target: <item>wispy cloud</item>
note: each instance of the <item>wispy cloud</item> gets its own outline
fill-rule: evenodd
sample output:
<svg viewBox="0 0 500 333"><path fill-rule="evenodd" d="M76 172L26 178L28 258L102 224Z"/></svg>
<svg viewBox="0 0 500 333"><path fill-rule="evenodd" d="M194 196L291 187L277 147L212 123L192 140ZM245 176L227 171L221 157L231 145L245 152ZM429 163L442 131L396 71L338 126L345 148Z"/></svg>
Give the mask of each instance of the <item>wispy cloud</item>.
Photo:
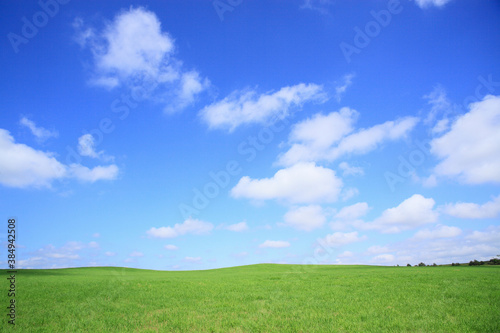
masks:
<svg viewBox="0 0 500 333"><path fill-rule="evenodd" d="M37 139L38 140L42 142L52 137L58 137L58 132L56 131L51 131L46 129L42 127L37 126L34 122L26 117L22 117L20 121L20 124L30 129L31 132Z"/></svg>
<svg viewBox="0 0 500 333"><path fill-rule="evenodd" d="M338 103L339 102L340 102L343 96L347 89L352 83L352 79L354 78L354 74L350 73L352 74L345 75L341 84L335 87L335 97Z"/></svg>
<svg viewBox="0 0 500 333"><path fill-rule="evenodd" d="M429 8L434 6L439 8L443 7L452 0L415 0L416 4L421 8L424 9Z"/></svg>
<svg viewBox="0 0 500 333"><path fill-rule="evenodd" d="M314 101L319 102L324 102L327 98L322 86L314 84L307 84L301 83L296 85L283 87L278 91L259 94L254 90L241 90L233 92L222 100L207 106L199 112L201 117L207 124L211 128L216 128L225 129L232 131L238 127L245 124L263 124L273 118L283 118L288 115L292 107L299 107L306 102Z"/></svg>
<svg viewBox="0 0 500 333"><path fill-rule="evenodd" d="M157 228L153 227L146 232L149 236L156 238L174 238L182 235L189 234L207 234L214 228L213 224L203 221L196 219L189 218L182 223L178 223L173 226L163 227Z"/></svg>
<svg viewBox="0 0 500 333"><path fill-rule="evenodd" d="M280 241L266 240L266 241L260 244L259 247L260 248L280 248L289 247L290 245L290 243L286 241Z"/></svg>

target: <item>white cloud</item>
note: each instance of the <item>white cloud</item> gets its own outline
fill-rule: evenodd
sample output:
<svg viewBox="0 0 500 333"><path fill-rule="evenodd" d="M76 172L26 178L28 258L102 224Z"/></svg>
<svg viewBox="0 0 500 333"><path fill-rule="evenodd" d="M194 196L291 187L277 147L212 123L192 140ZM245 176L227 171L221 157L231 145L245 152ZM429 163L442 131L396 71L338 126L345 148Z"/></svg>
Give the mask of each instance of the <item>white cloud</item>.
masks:
<svg viewBox="0 0 500 333"><path fill-rule="evenodd" d="M142 257L145 255L142 252L134 251L128 255L131 257Z"/></svg>
<svg viewBox="0 0 500 333"><path fill-rule="evenodd" d="M174 57L175 46L173 38L166 32L162 31L160 22L154 13L143 8L131 8L130 10L121 12L100 32L86 27L81 19L75 20L73 27L77 30L77 41L83 46L89 47L94 57L95 66L94 71L94 77L90 82L111 89L121 85L125 85L132 90L141 90L143 97L165 104L166 112L173 112L181 109L193 103L197 95L208 88L210 84L208 80L200 77L196 71L183 71L182 62Z"/></svg>
<svg viewBox="0 0 500 333"><path fill-rule="evenodd" d="M343 95L347 89L352 83L352 80L354 76L354 74L347 74L349 75L345 75L343 79L343 83L335 88L336 93L335 96L337 100L337 102L340 102Z"/></svg>
<svg viewBox="0 0 500 333"><path fill-rule="evenodd" d="M385 253L389 252L389 251L388 247L384 246L383 247L381 246L376 245L369 247L366 251L367 254L374 255Z"/></svg>
<svg viewBox="0 0 500 333"><path fill-rule="evenodd" d="M287 225L299 230L310 231L321 227L324 225L326 218L322 209L320 205L310 205L308 206L304 206L292 209L285 214L284 220Z"/></svg>
<svg viewBox="0 0 500 333"><path fill-rule="evenodd" d="M93 136L90 134L85 134L78 138L78 151L80 155L94 158L98 158L98 156L103 153L101 152L97 153L95 150L95 142Z"/></svg>
<svg viewBox="0 0 500 333"><path fill-rule="evenodd" d="M316 114L312 117L294 125L290 137L290 142L301 142L313 147L322 148L326 148L337 142L346 135L353 131L353 125L359 116L358 112L347 107L343 107L337 112L332 112L328 115L324 115L320 113Z"/></svg>
<svg viewBox="0 0 500 333"><path fill-rule="evenodd" d="M91 248L99 248L99 244L97 242L93 241L92 241L88 243L88 246Z"/></svg>
<svg viewBox="0 0 500 333"><path fill-rule="evenodd" d="M114 256L117 254L114 252L108 251L103 254L106 256L111 256L109 257Z"/></svg>
<svg viewBox="0 0 500 333"><path fill-rule="evenodd" d="M352 258L354 255L354 253L350 251L345 251L343 252L336 257L340 258Z"/></svg>
<svg viewBox="0 0 500 333"><path fill-rule="evenodd" d="M260 247L258 248L280 248L289 247L290 245L290 243L285 241L277 241L267 240L258 246Z"/></svg>
<svg viewBox="0 0 500 333"><path fill-rule="evenodd" d="M247 224L243 220L243 222L238 223L227 226L226 229L232 231L236 232L240 232L245 231L249 229Z"/></svg>
<svg viewBox="0 0 500 333"><path fill-rule="evenodd" d="M336 232L335 233L326 235L327 236L319 241L321 241L327 246L335 247L339 247L342 246L356 242L359 242L364 240L368 238L365 236L358 236L358 231L348 233Z"/></svg>
<svg viewBox="0 0 500 333"><path fill-rule="evenodd" d="M339 167L342 171L343 169L343 174L344 176L353 175L363 175L364 173L364 172L363 168L359 167L350 166L347 162L341 162L339 165Z"/></svg>
<svg viewBox="0 0 500 333"><path fill-rule="evenodd" d="M174 238L182 235L189 234L208 234L213 228L213 224L196 219L188 218L184 222L180 224L176 224L172 227L163 227L157 228L153 227L146 232L150 236L156 238Z"/></svg>
<svg viewBox="0 0 500 333"><path fill-rule="evenodd" d="M449 215L454 217L472 219L493 218L497 217L500 213L500 196L496 196L493 200L481 205L474 203L465 203L461 202L453 204L448 204L442 207L443 212Z"/></svg>
<svg viewBox="0 0 500 333"><path fill-rule="evenodd" d="M443 132L448 129L449 123L448 115L451 111L451 103L448 98L444 89L441 85L437 85L432 92L424 96L431 108L427 116L423 122L429 125L433 125L432 132L434 134L438 134ZM442 118L437 120L439 114L441 114Z"/></svg>
<svg viewBox="0 0 500 333"><path fill-rule="evenodd" d="M472 241L475 241L482 244L493 244L497 246L500 244L500 226L491 226L486 229L486 231L474 231L469 235L465 238ZM492 256L498 254L498 250L497 253L491 253Z"/></svg>
<svg viewBox="0 0 500 333"><path fill-rule="evenodd" d="M24 144L15 143L14 138L5 129L0 129L0 184L11 187L25 188L28 187L50 187L53 181L68 178L75 178L82 181L94 182L98 180L108 180L115 179L118 173L118 168L116 165L102 166L97 166L92 169L86 167L79 164L74 164L67 166L61 163L55 158L53 153L36 150Z"/></svg>
<svg viewBox="0 0 500 333"><path fill-rule="evenodd" d="M305 84L301 83L293 86L287 86L274 93L267 93L259 95L254 90L235 91L222 100L207 106L200 111L201 118L208 124L210 128L222 128L232 131L240 125L256 123L265 123L274 118L283 118L287 116L291 107L299 107L304 103L310 101L324 101L326 98L322 86L314 84Z"/></svg>
<svg viewBox="0 0 500 333"><path fill-rule="evenodd" d="M188 256L184 258L185 261L193 263L201 263L202 258L200 257L192 257Z"/></svg>
<svg viewBox="0 0 500 333"><path fill-rule="evenodd" d="M118 167L115 165L101 166L97 166L91 169L87 167L77 164L71 164L68 170L70 175L82 181L93 183L99 180L113 180L117 178L119 171Z"/></svg>
<svg viewBox="0 0 500 333"><path fill-rule="evenodd" d="M24 126L29 128L33 135L40 141L44 141L51 137L57 137L58 133L55 131L51 131L41 127L36 126L36 124L32 121L25 117L24 117L20 119L20 124Z"/></svg>
<svg viewBox="0 0 500 333"><path fill-rule="evenodd" d="M390 254L381 254L372 258L372 262L377 263L391 263L394 261L395 257L394 255Z"/></svg>
<svg viewBox="0 0 500 333"><path fill-rule="evenodd" d="M461 229L456 227L443 225L439 225L432 230L426 229L419 230L413 237L416 239L428 240L430 239L447 238L456 237L462 233Z"/></svg>
<svg viewBox="0 0 500 333"><path fill-rule="evenodd" d="M428 8L433 6L441 8L449 2L452 0L415 0L416 4L421 8L423 9Z"/></svg>
<svg viewBox="0 0 500 333"><path fill-rule="evenodd" d="M329 14L329 12L328 7L333 4L333 0L304 0L304 3L302 4L300 8L303 9L307 9L319 12L321 14L325 15Z"/></svg>
<svg viewBox="0 0 500 333"><path fill-rule="evenodd" d="M431 152L441 160L434 169L434 175L455 178L466 184L500 183L500 96L487 95L482 101L471 104L469 112L461 116L451 125L451 129L442 136L431 141Z"/></svg>
<svg viewBox="0 0 500 333"><path fill-rule="evenodd" d="M344 107L338 112L333 112L327 115L318 114L311 118L297 124L293 127L289 140L291 146L289 150L278 157L278 164L287 166L303 161L333 161L343 156L353 154L365 154L375 149L381 144L386 141L399 139L405 137L414 127L418 123L418 118L412 117L401 118L394 121L389 121L366 129L362 129L353 133L354 128L353 125L359 115L357 111Z"/></svg>
<svg viewBox="0 0 500 333"><path fill-rule="evenodd" d="M92 237L97 238L99 238L101 236L100 233L94 233L92 236Z"/></svg>
<svg viewBox="0 0 500 333"><path fill-rule="evenodd" d="M25 253L23 257L27 258L18 262L18 268L37 268L44 269L53 268L76 267L84 266L84 262L89 262L83 259L89 255L93 256L95 255L94 251L99 248L99 245L95 242L86 243L74 241L70 241L59 247L54 246L50 244L32 252Z"/></svg>
<svg viewBox="0 0 500 333"><path fill-rule="evenodd" d="M342 192L342 201L346 201L359 194L359 190L356 188L345 188Z"/></svg>
<svg viewBox="0 0 500 333"><path fill-rule="evenodd" d="M292 203L309 203L332 202L336 201L342 187L342 183L341 179L337 178L333 170L319 166L317 166L313 163L300 163L291 167L279 170L272 178L256 179L252 179L247 176L241 178L236 186L231 191L231 195L236 198L245 198L257 200L268 200L272 199L285 200Z"/></svg>
<svg viewBox="0 0 500 333"><path fill-rule="evenodd" d="M355 220L367 214L367 213L370 209L367 203L365 202L360 202L358 203L344 207L335 215L335 218L345 220Z"/></svg>
<svg viewBox="0 0 500 333"><path fill-rule="evenodd" d="M0 129L0 183L6 186L23 188L31 186L38 187L49 187L53 180L65 178L68 174L65 166L56 160L53 154L40 151L23 144L14 143L14 138L5 129Z"/></svg>
<svg viewBox="0 0 500 333"><path fill-rule="evenodd" d="M170 244L168 244L164 246L164 248L170 251L173 251L178 250L178 247L174 245Z"/></svg>
<svg viewBox="0 0 500 333"><path fill-rule="evenodd" d="M425 231L418 237L414 236L410 238L385 247L384 253L392 253L395 257L393 261L385 264L400 264L405 265L406 263L417 264L421 262L428 264L436 263L439 264L448 264L454 262L459 262L464 263L474 259L481 260L487 260L500 253L500 226L491 226L481 231L474 231L464 236L462 232L457 228L437 225L434 229Z"/></svg>
<svg viewBox="0 0 500 333"><path fill-rule="evenodd" d="M350 226L357 226L364 223L360 218L366 215L371 208L370 208L366 202L360 202L358 203L344 207L337 213L334 216L334 220L330 224L331 229L336 230L344 230Z"/></svg>
<svg viewBox="0 0 500 333"><path fill-rule="evenodd" d="M381 216L371 222L359 226L369 229L373 229L380 230L384 233L396 233L405 230L411 229L420 226L424 224L436 222L439 214L433 209L435 202L432 198L426 198L419 194L415 194L404 201L396 207L387 209L383 212Z"/></svg>

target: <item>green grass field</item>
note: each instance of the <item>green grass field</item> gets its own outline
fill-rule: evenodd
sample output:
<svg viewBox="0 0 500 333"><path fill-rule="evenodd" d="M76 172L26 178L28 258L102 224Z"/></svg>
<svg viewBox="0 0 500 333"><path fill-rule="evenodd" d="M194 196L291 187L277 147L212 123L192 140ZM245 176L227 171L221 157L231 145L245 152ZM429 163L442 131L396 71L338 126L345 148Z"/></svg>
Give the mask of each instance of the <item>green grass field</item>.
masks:
<svg viewBox="0 0 500 333"><path fill-rule="evenodd" d="M19 270L16 277L16 329L21 332L335 332L500 332L500 266L450 267L304 266L262 264L248 266L202 271L166 272L120 268L85 268L46 270ZM3 309L6 314L8 281L4 280ZM8 329L7 316L2 314L2 330ZM2 270L3 276L7 276L6 270Z"/></svg>

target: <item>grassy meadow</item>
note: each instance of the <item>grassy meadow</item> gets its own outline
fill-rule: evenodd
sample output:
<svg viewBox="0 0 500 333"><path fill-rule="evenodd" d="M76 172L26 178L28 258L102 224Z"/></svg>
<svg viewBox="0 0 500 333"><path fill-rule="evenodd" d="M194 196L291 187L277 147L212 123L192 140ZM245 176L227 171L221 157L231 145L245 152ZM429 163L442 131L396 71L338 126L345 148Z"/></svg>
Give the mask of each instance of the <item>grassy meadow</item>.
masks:
<svg viewBox="0 0 500 333"><path fill-rule="evenodd" d="M107 267L42 270L19 270L16 276L16 329L21 332L500 332L500 266L383 267L367 266L308 266L262 264L202 271L156 271ZM7 296L8 282L4 277L4 290L2 294L5 314L9 300ZM6 316L2 315L2 331L8 328ZM7 276L6 270L2 270L3 276Z"/></svg>

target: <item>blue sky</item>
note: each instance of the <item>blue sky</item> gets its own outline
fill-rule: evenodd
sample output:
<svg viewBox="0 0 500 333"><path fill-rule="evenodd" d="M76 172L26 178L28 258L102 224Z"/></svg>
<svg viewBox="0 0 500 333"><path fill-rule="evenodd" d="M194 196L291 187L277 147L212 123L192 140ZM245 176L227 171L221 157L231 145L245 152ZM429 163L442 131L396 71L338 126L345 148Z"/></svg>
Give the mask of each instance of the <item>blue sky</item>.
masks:
<svg viewBox="0 0 500 333"><path fill-rule="evenodd" d="M259 263L290 263L394 265L459 262L488 259L500 253L500 36L500 7L497 1L448 0L332 1L128 1L98 2L42 0L38 2L3 1L0 5L1 69L0 155L0 210L4 219L17 218L18 268L50 268L84 266L120 266L167 270L205 269ZM7 227L0 234L5 246Z"/></svg>

